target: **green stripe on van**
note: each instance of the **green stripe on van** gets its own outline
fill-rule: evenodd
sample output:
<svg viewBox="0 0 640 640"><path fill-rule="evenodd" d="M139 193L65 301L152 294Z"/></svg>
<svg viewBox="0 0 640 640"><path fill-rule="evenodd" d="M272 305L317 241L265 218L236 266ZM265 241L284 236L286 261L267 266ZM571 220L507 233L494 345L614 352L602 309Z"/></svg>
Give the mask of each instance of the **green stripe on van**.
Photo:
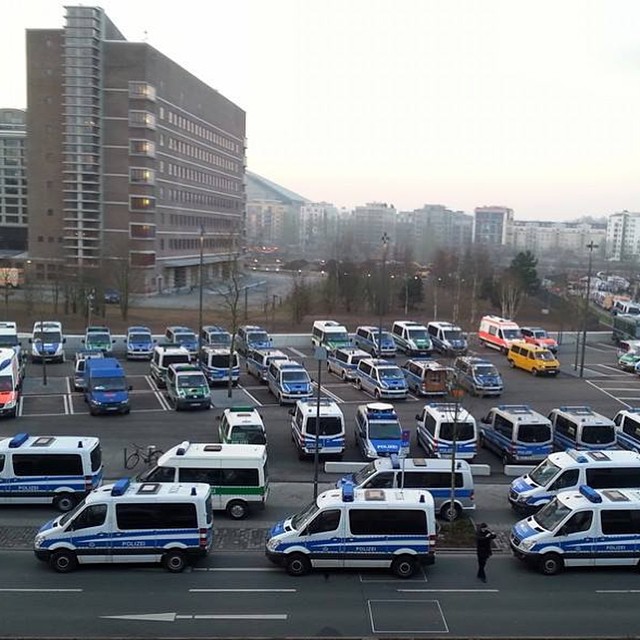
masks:
<svg viewBox="0 0 640 640"><path fill-rule="evenodd" d="M256 487L234 486L211 486L211 495L244 495L261 496L265 495L267 488L265 487Z"/></svg>

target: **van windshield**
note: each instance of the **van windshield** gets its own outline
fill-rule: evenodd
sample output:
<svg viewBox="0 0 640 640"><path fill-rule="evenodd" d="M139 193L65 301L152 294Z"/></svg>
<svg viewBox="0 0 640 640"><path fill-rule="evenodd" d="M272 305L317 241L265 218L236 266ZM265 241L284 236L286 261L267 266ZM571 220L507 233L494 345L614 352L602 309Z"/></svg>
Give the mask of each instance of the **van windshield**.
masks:
<svg viewBox="0 0 640 640"><path fill-rule="evenodd" d="M175 333L174 336L175 342L179 344L192 343L197 341L195 334L191 332L184 332L182 333Z"/></svg>
<svg viewBox="0 0 640 640"><path fill-rule="evenodd" d="M402 435L400 426L398 422L390 422L377 421L369 423L369 438L373 440L381 439L386 440L400 440Z"/></svg>
<svg viewBox="0 0 640 640"><path fill-rule="evenodd" d="M309 503L305 508L292 517L291 522L292 527L296 530L298 530L307 522L316 515L319 510L317 504L314 500L313 502Z"/></svg>
<svg viewBox="0 0 640 640"><path fill-rule="evenodd" d="M582 432L582 442L586 444L610 444L616 440L614 426L604 425L594 425L592 426L584 426Z"/></svg>
<svg viewBox="0 0 640 640"><path fill-rule="evenodd" d="M551 532L555 530L558 526L567 516L572 510L556 498L554 498L537 513L533 517L534 521L541 527Z"/></svg>
<svg viewBox="0 0 640 640"><path fill-rule="evenodd" d="M129 335L129 341L133 343L144 343L151 342L152 340L151 334L143 333L133 333Z"/></svg>
<svg viewBox="0 0 640 640"><path fill-rule="evenodd" d="M529 477L531 481L540 486L545 487L560 473L561 469L549 459L546 459L530 472Z"/></svg>
<svg viewBox="0 0 640 640"><path fill-rule="evenodd" d="M518 329L502 329L502 334L504 339L507 340L513 340L520 339L523 337Z"/></svg>
<svg viewBox="0 0 640 640"><path fill-rule="evenodd" d="M18 345L19 343L17 335L4 335L0 337L0 347L5 348L10 348Z"/></svg>
<svg viewBox="0 0 640 640"><path fill-rule="evenodd" d="M247 335L247 341L250 343L266 343L269 341L267 332L252 332Z"/></svg>
<svg viewBox="0 0 640 640"><path fill-rule="evenodd" d="M377 467L374 461L361 468L358 472L354 473L353 478L354 483L359 486L367 480L376 473Z"/></svg>
<svg viewBox="0 0 640 640"><path fill-rule="evenodd" d="M379 368L379 378L382 380L391 380L404 379L404 375L400 369L396 367L388 367L384 368Z"/></svg>
<svg viewBox="0 0 640 640"><path fill-rule="evenodd" d="M0 377L0 392L12 391L13 389L12 377L5 375Z"/></svg>
<svg viewBox="0 0 640 640"><path fill-rule="evenodd" d="M38 342L40 341L46 343L62 343L61 333L53 331L48 331L44 332L36 331L33 335L33 341Z"/></svg>
<svg viewBox="0 0 640 640"><path fill-rule="evenodd" d="M334 435L341 434L343 430L342 420L338 417L326 417L320 416L320 435ZM316 417L311 417L307 419L306 428L308 435L316 435Z"/></svg>
<svg viewBox="0 0 640 640"><path fill-rule="evenodd" d="M306 371L302 369L299 370L285 371L282 374L282 378L283 382L288 383L305 383L309 381L309 377Z"/></svg>
<svg viewBox="0 0 640 640"><path fill-rule="evenodd" d="M231 335L227 333L210 333L208 343L212 345L223 347L229 347L231 344Z"/></svg>
<svg viewBox="0 0 640 640"><path fill-rule="evenodd" d="M182 375L178 376L177 382L177 386L181 388L201 387L207 385L206 380L202 374L195 373L197 374Z"/></svg>
<svg viewBox="0 0 640 640"><path fill-rule="evenodd" d="M408 332L409 338L414 341L427 341L427 333L425 329L409 329Z"/></svg>
<svg viewBox="0 0 640 640"><path fill-rule="evenodd" d="M233 444L251 444L253 445L266 444L266 436L261 425L255 424L249 425L240 425L233 427L230 440Z"/></svg>
<svg viewBox="0 0 640 640"><path fill-rule="evenodd" d="M555 360L555 358L551 352L546 350L544 351L536 352L535 356L537 360L547 361L551 361Z"/></svg>
<svg viewBox="0 0 640 640"><path fill-rule="evenodd" d="M531 333L533 333L533 337L537 339L544 339L548 338L548 336L545 330L539 329L540 330L535 330Z"/></svg>
<svg viewBox="0 0 640 640"><path fill-rule="evenodd" d="M190 364L190 357L186 354L181 354L171 355L165 354L162 359L162 366L167 367L172 364Z"/></svg>
<svg viewBox="0 0 640 640"><path fill-rule="evenodd" d="M543 424L520 424L518 427L517 441L524 443L543 443L551 441L551 430L550 426Z"/></svg>
<svg viewBox="0 0 640 640"><path fill-rule="evenodd" d="M96 333L92 332L87 335L86 340L86 345L99 345L107 343L110 343L111 340L109 334L103 333Z"/></svg>
<svg viewBox="0 0 640 640"><path fill-rule="evenodd" d="M448 330L444 332L444 334L445 340L450 341L458 340L462 340L463 336L462 331L458 330Z"/></svg>
<svg viewBox="0 0 640 640"><path fill-rule="evenodd" d="M210 368L217 368L228 369L229 367L230 356L227 354L217 354L211 356L210 361ZM239 364L237 354L234 355L231 366L236 368Z"/></svg>
<svg viewBox="0 0 640 640"><path fill-rule="evenodd" d="M475 435L475 431L473 423L467 422L457 422L457 440L460 441L472 440ZM454 422L442 422L440 425L440 439L447 441L453 441L454 427Z"/></svg>
<svg viewBox="0 0 640 640"><path fill-rule="evenodd" d="M84 508L85 504L85 500L82 500L76 507L62 516L58 522L59 526L63 526L80 511Z"/></svg>
<svg viewBox="0 0 640 640"><path fill-rule="evenodd" d="M473 371L475 376L498 376L498 371L493 365L489 364L482 364L475 366Z"/></svg>
<svg viewBox="0 0 640 640"><path fill-rule="evenodd" d="M90 388L94 391L106 392L121 391L125 390L127 388L125 378L123 377L100 377L96 378L92 378Z"/></svg>

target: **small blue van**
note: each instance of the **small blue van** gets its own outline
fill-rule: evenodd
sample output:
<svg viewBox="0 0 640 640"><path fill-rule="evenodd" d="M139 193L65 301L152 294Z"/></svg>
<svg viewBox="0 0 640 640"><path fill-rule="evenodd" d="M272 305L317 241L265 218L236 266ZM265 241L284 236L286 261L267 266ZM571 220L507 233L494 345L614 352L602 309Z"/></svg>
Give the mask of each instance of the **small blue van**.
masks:
<svg viewBox="0 0 640 640"><path fill-rule="evenodd" d="M85 379L84 386L84 397L89 406L90 414L94 416L103 413L114 413L129 414L130 408L129 390L133 387L128 386L123 368L115 358L99 358L86 360L84 375Z"/></svg>

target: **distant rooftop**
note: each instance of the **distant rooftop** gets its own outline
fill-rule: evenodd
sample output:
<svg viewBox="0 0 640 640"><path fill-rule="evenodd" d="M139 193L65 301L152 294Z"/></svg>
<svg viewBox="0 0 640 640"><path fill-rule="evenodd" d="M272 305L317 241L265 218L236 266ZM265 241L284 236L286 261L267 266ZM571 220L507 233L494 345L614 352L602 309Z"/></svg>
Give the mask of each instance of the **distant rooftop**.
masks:
<svg viewBox="0 0 640 640"><path fill-rule="evenodd" d="M246 174L247 182L246 194L247 200L258 199L267 199L276 200L288 204L292 204L296 203L303 204L311 202L310 200L275 183L267 179L247 170Z"/></svg>

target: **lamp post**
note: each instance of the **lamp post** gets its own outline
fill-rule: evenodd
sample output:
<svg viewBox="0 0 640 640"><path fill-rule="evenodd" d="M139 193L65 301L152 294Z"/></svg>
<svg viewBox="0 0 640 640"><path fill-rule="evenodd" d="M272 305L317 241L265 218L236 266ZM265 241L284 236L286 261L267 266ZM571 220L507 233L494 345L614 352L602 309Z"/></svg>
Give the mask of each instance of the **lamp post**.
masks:
<svg viewBox="0 0 640 640"><path fill-rule="evenodd" d="M386 264L387 252L390 239L385 230L381 238L381 242L383 250L382 253L382 269L379 296L379 315L378 338L378 344L377 355L380 357L382 346L382 328L384 308L383 301L383 293L385 292L386 280Z"/></svg>
<svg viewBox="0 0 640 640"><path fill-rule="evenodd" d="M433 282L433 315L435 321L438 317L438 286L442 279L437 277Z"/></svg>
<svg viewBox="0 0 640 640"><path fill-rule="evenodd" d="M456 478L456 461L458 434L458 424L462 398L464 394L464 390L452 381L449 391L454 400L453 432L452 437L450 493L449 508L446 515L448 520L452 523L456 518L455 498Z"/></svg>
<svg viewBox="0 0 640 640"><path fill-rule="evenodd" d="M598 248L598 245L591 241L586 246L589 252L587 279L587 286L585 295L583 325L580 364L580 377L583 378L585 355L589 305L589 299L592 271L592 256L593 250Z"/></svg>
<svg viewBox="0 0 640 640"><path fill-rule="evenodd" d="M203 290L204 244L204 225L201 225L200 229L199 244L199 318L198 341L198 358L202 350L203 315Z"/></svg>

